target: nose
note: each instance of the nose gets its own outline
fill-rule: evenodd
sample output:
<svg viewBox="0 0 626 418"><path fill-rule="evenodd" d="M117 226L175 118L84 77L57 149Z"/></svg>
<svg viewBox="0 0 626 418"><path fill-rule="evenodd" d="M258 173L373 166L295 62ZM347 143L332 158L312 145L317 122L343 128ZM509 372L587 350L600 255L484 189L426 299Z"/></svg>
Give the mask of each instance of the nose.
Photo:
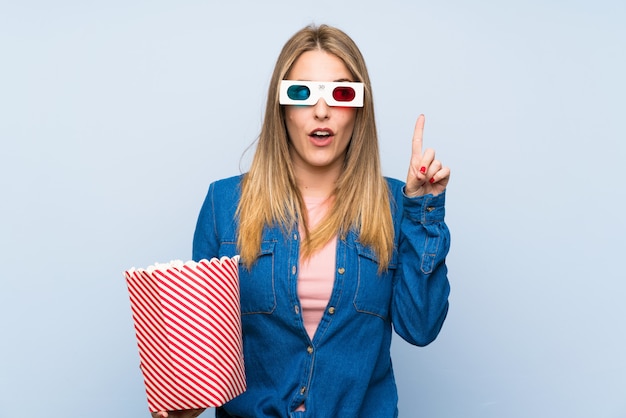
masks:
<svg viewBox="0 0 626 418"><path fill-rule="evenodd" d="M327 119L330 115L330 106L327 105L326 101L322 98L320 98L313 108L315 118L319 120L323 120Z"/></svg>

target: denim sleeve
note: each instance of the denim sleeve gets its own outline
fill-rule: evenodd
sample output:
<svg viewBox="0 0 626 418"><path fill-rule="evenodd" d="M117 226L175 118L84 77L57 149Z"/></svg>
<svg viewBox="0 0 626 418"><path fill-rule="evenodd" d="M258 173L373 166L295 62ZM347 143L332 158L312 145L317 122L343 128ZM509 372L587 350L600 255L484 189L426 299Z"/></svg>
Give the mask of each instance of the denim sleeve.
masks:
<svg viewBox="0 0 626 418"><path fill-rule="evenodd" d="M200 211L195 230L193 240L192 259L197 262L202 259L210 259L217 256L219 248L219 244L217 236L214 194L215 185L211 184L206 197Z"/></svg>
<svg viewBox="0 0 626 418"><path fill-rule="evenodd" d="M448 298L450 290L445 259L450 247L450 233L444 221L445 209L445 192L437 196L429 195L411 198L402 193L398 207L400 219L398 243L398 264L394 278L394 290L392 308L392 319L396 333L413 345L424 346L432 342L437 336L447 315L448 307Z"/></svg>

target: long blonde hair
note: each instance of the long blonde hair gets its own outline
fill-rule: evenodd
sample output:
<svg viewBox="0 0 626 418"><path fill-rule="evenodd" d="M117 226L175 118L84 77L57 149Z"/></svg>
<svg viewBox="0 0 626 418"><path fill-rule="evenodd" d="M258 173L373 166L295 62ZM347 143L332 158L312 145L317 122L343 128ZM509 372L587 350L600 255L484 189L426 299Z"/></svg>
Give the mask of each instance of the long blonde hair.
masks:
<svg viewBox="0 0 626 418"><path fill-rule="evenodd" d="M372 247L378 257L380 271L387 268L393 252L394 233L390 207L389 191L381 170L370 80L364 60L357 46L349 36L339 29L325 25L305 27L289 39L280 53L270 82L264 119L257 146L249 172L244 176L240 200L237 210L239 225L237 242L242 262L248 269L252 266L259 253L264 226L280 225L287 231L291 230L299 219L304 221L305 236L301 243L301 254L305 259L338 234L343 238L350 229L358 230L359 242ZM363 82L365 86L364 106L357 109L354 130L347 152L342 173L335 186L333 203L326 217L311 231L306 224L306 209L297 186L289 150L290 144L287 136L283 111L279 103L279 82L285 78L296 59L304 52L317 49L330 53L342 60L356 81Z"/></svg>

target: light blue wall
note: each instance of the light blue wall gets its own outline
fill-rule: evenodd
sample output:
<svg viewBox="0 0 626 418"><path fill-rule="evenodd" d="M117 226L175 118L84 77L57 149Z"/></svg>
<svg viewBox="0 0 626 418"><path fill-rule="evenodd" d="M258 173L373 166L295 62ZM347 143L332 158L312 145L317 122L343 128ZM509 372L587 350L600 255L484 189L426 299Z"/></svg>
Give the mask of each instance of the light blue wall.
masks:
<svg viewBox="0 0 626 418"><path fill-rule="evenodd" d="M395 339L393 348L399 388L401 417L456 418L626 417L626 302L624 188L626 89L626 4L622 1L548 1L350 2L69 1L25 1L0 3L0 283L0 416L127 417L148 416L122 270L189 256L195 219L209 182L245 170L251 155L244 152L259 130L268 80L279 49L289 36L307 23L329 23L345 29L359 44L369 64L374 90L385 174L404 178L414 121L421 111L427 115L425 140L453 170L446 216L454 237L449 262L452 289L450 314L438 341L421 350Z"/></svg>

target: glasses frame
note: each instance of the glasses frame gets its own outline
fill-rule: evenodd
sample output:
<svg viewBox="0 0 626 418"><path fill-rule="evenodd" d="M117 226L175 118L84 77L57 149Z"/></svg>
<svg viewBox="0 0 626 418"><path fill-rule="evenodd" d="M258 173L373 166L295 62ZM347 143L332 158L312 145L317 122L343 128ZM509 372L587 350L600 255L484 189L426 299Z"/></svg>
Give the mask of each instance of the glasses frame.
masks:
<svg viewBox="0 0 626 418"><path fill-rule="evenodd" d="M323 98L328 106L343 107L363 107L364 89L364 83L360 82L334 82L312 81L288 80L281 80L279 88L279 103L282 105L300 105L309 106L314 105L318 102L320 98ZM354 99L350 101L338 101L333 98L332 93L336 87L349 87L353 89L355 93ZM287 93L288 89L294 85L305 86L310 90L310 96L304 100L296 100L289 97Z"/></svg>

